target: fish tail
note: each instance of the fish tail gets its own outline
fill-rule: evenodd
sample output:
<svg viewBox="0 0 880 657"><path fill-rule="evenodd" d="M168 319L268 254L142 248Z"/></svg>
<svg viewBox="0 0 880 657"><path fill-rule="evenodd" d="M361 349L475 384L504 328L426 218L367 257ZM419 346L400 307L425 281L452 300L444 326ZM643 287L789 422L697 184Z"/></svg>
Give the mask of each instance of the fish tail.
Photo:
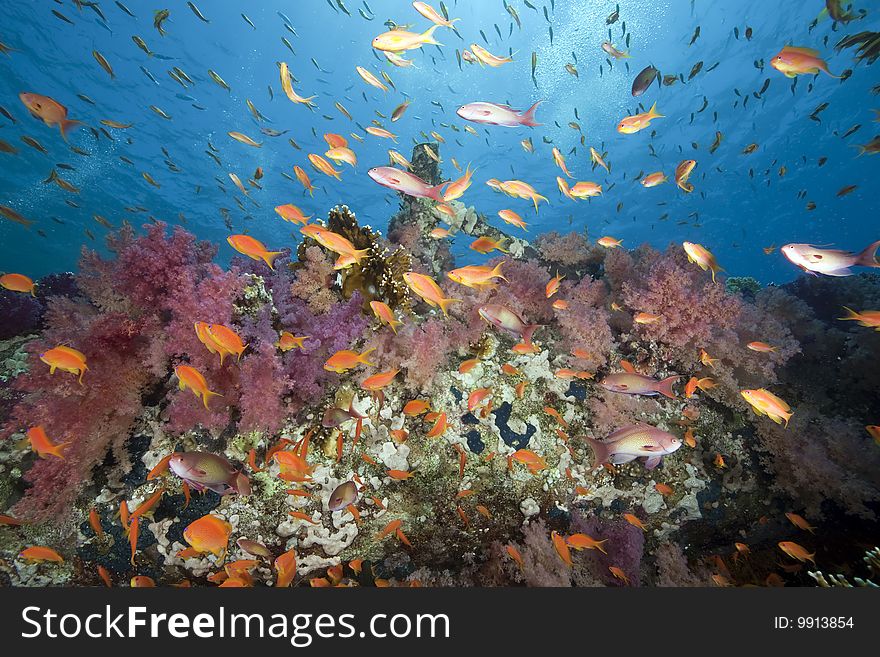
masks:
<svg viewBox="0 0 880 657"><path fill-rule="evenodd" d="M68 142L67 132L71 129L83 124L82 122L74 120L62 119L59 124L60 129L63 139Z"/></svg>
<svg viewBox="0 0 880 657"><path fill-rule="evenodd" d="M658 113L656 107L656 101L655 101L649 110L648 114L652 118L662 118L665 116L663 115Z"/></svg>
<svg viewBox="0 0 880 657"><path fill-rule="evenodd" d="M847 314L845 317L840 317L836 319L840 320L855 320L857 321L861 319L860 314L848 307L845 306L843 307Z"/></svg>
<svg viewBox="0 0 880 657"><path fill-rule="evenodd" d="M69 442L66 442L55 445L49 449L45 450L47 453L57 457L61 459L65 459L61 451L73 443Z"/></svg>
<svg viewBox="0 0 880 657"><path fill-rule="evenodd" d="M272 252L266 252L262 257L262 258L270 268L270 269L274 271L274 262L277 257L283 255L283 251L274 251Z"/></svg>
<svg viewBox="0 0 880 657"><path fill-rule="evenodd" d="M369 354L373 352L377 348L373 347L366 350L357 357L358 361L365 365L374 366L374 364L367 361L366 359Z"/></svg>
<svg viewBox="0 0 880 657"><path fill-rule="evenodd" d="M445 314L443 315L448 317L448 307L453 303L459 303L463 301L459 299L443 298L445 299L441 299L437 302L442 311Z"/></svg>
<svg viewBox="0 0 880 657"><path fill-rule="evenodd" d="M427 193L428 197L440 203L445 202L443 195L443 188L449 183L443 183L429 188L426 193Z"/></svg>
<svg viewBox="0 0 880 657"><path fill-rule="evenodd" d="M836 79L843 79L843 76L838 76L831 73L826 64L824 62L818 67L823 71L829 76Z"/></svg>
<svg viewBox="0 0 880 657"><path fill-rule="evenodd" d="M876 268L880 267L880 262L877 261L876 257L876 253L880 245L880 240L879 240L872 243L857 256L855 264L867 267L872 267Z"/></svg>
<svg viewBox="0 0 880 657"><path fill-rule="evenodd" d="M610 456L610 447L606 444L589 437L586 438L594 453L593 469L597 468L608 461Z"/></svg>
<svg viewBox="0 0 880 657"><path fill-rule="evenodd" d="M350 254L355 262L359 264L362 259L368 255L370 249L364 249L360 250L356 250Z"/></svg>
<svg viewBox="0 0 880 657"><path fill-rule="evenodd" d="M537 109L540 104L544 102L543 100L540 100L535 103L525 112L521 116L521 124L526 126L533 127L544 125L535 121L535 114Z"/></svg>
<svg viewBox="0 0 880 657"><path fill-rule="evenodd" d="M532 338L536 330L543 326L539 324L534 324L532 325L527 325L524 329L522 333L522 337L523 343L528 345L532 344Z"/></svg>
<svg viewBox="0 0 880 657"><path fill-rule="evenodd" d="M495 267L492 271L492 276L500 278L506 281L509 280L505 278L502 273L501 268L505 261L500 261Z"/></svg>
<svg viewBox="0 0 880 657"><path fill-rule="evenodd" d="M210 411L209 402L211 397L223 397L223 395L214 392L209 390L206 390L202 397L203 399L203 403L206 409Z"/></svg>
<svg viewBox="0 0 880 657"><path fill-rule="evenodd" d="M673 399L677 398L673 389L673 384L681 377L677 376L671 376L664 379L658 383L655 389L657 392L669 398Z"/></svg>
<svg viewBox="0 0 880 657"><path fill-rule="evenodd" d="M425 32L424 32L422 36L424 40L422 45L433 45L440 46L444 45L435 40L433 36L434 31L441 25L434 25Z"/></svg>

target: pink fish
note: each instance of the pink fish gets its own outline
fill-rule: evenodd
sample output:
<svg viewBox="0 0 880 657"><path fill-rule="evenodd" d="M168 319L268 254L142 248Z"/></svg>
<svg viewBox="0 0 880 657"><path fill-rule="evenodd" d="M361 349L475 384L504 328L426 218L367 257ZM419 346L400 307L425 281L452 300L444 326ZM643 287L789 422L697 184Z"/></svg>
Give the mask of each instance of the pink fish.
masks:
<svg viewBox="0 0 880 657"><path fill-rule="evenodd" d="M237 469L224 457L206 452L175 452L171 457L168 464L171 470L184 481L198 490L209 489L221 495L233 492L248 496L251 492L249 479L245 474Z"/></svg>
<svg viewBox="0 0 880 657"><path fill-rule="evenodd" d="M642 457L646 458L645 467L652 470L662 461L662 457L672 453L681 447L681 440L675 436L650 425L641 424L623 427L614 432L603 441L599 441L589 437L587 439L594 452L594 468L604 463L621 464Z"/></svg>
<svg viewBox="0 0 880 657"><path fill-rule="evenodd" d="M788 244L779 249L787 259L804 271L815 274L823 274L829 276L844 277L853 275L849 268L853 266L860 266L880 268L880 263L876 259L876 253L880 245L880 239L870 245L858 254L840 250L828 250L820 249L808 244Z"/></svg>
<svg viewBox="0 0 880 657"><path fill-rule="evenodd" d="M607 390L618 393L653 396L659 394L672 398L676 398L672 386L680 376L671 376L659 381L651 377L636 373L624 372L607 375L599 384Z"/></svg>
<svg viewBox="0 0 880 657"><path fill-rule="evenodd" d="M509 127L516 127L523 126L532 127L542 125L535 121L535 114L537 107L544 101L538 101L524 112L519 112L508 106L485 102L475 102L464 105L457 110L457 114L464 119L476 123Z"/></svg>
<svg viewBox="0 0 880 657"><path fill-rule="evenodd" d="M439 202L444 202L442 191L445 183L433 187L414 174L391 167L376 167L368 171L368 175L376 182L381 185L410 196L421 198L429 198Z"/></svg>
<svg viewBox="0 0 880 657"><path fill-rule="evenodd" d="M534 333L542 325L534 324L530 325L525 323L515 312L499 304L487 304L480 307L478 311L479 315L487 322L499 328L504 329L521 337L523 343L530 344Z"/></svg>

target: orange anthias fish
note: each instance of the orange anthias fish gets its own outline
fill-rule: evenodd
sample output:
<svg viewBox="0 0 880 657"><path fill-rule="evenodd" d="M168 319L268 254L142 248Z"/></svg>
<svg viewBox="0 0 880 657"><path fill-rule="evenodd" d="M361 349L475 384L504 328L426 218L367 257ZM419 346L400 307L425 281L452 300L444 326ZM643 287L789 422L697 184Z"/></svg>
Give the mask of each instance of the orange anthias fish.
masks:
<svg viewBox="0 0 880 657"><path fill-rule="evenodd" d="M501 268L505 261L501 261L493 268L489 266L471 265L455 269L447 273L448 278L455 282L477 290L484 289L494 289L497 285L494 279L499 278L503 280L508 280L502 275Z"/></svg>
<svg viewBox="0 0 880 657"><path fill-rule="evenodd" d="M617 127L617 131L623 134L633 134L642 130L650 126L652 120L656 118L661 118L665 117L656 111L656 101L647 112L625 117L619 123Z"/></svg>
<svg viewBox="0 0 880 657"><path fill-rule="evenodd" d="M655 187L667 181L668 179L666 175L661 171L646 175L641 181L641 183L644 187L649 188Z"/></svg>
<svg viewBox="0 0 880 657"><path fill-rule="evenodd" d="M78 125L83 125L80 121L71 120L67 118L68 114L67 108L51 98L43 95L26 92L19 94L19 98L28 110L34 117L42 120L46 125L50 127L58 125L63 138L67 141L67 131Z"/></svg>
<svg viewBox="0 0 880 657"><path fill-rule="evenodd" d="M295 336L289 332L283 331L276 346L284 352L290 351L293 348L304 349L304 341L310 338L310 336Z"/></svg>
<svg viewBox="0 0 880 657"><path fill-rule="evenodd" d="M786 428L792 415L790 407L787 403L772 393L764 389L749 389L741 391L741 395L752 407L757 415L765 415L778 424L782 424L784 421Z"/></svg>
<svg viewBox="0 0 880 657"><path fill-rule="evenodd" d="M819 55L819 51L810 48L790 46L785 46L770 62L771 66L788 77L793 78L800 74L817 74L820 70L831 77L840 79L840 76L833 75L829 70L827 64Z"/></svg>
<svg viewBox="0 0 880 657"><path fill-rule="evenodd" d="M19 553L19 557L34 562L50 561L55 562L62 563L64 560L58 552L51 548L43 546L32 546L23 550Z"/></svg>
<svg viewBox="0 0 880 657"><path fill-rule="evenodd" d="M516 226L525 230L527 230L527 223L523 220L521 216L512 210L508 209L503 209L498 212L499 217L508 224Z"/></svg>
<svg viewBox="0 0 880 657"><path fill-rule="evenodd" d="M276 588L286 588L291 584L296 574L296 555L294 549L290 549L275 559L274 564L277 574L275 585Z"/></svg>
<svg viewBox="0 0 880 657"><path fill-rule="evenodd" d="M229 523L216 516L208 514L190 523L184 530L184 538L194 552L199 554L210 553L221 559L226 555L229 538L233 528Z"/></svg>
<svg viewBox="0 0 880 657"><path fill-rule="evenodd" d="M378 391L389 385L394 379L399 372L399 368L376 374L369 377L361 383L361 387L365 390L373 392Z"/></svg>
<svg viewBox="0 0 880 657"><path fill-rule="evenodd" d="M18 292L28 293L35 297L35 285L32 279L24 275L20 274L11 273L0 276L0 286L8 290Z"/></svg>
<svg viewBox="0 0 880 657"><path fill-rule="evenodd" d="M396 318L393 311L385 302L374 300L369 304L375 316L384 324L390 326L395 334L397 333L397 327L404 323Z"/></svg>
<svg viewBox="0 0 880 657"><path fill-rule="evenodd" d="M300 208L292 204L278 205L274 209L277 214L285 221L293 223L307 224L312 215L306 216Z"/></svg>
<svg viewBox="0 0 880 657"><path fill-rule="evenodd" d="M429 276L410 271L403 274L404 281L406 282L410 289L432 307L439 307L442 311L444 315L448 317L448 307L453 303L460 303L462 300L446 298L442 290L436 282Z"/></svg>
<svg viewBox="0 0 880 657"><path fill-rule="evenodd" d="M486 254L494 250L497 250L503 253L510 253L503 246L503 237L497 240L484 236L482 236L473 241L468 247L476 251L479 253Z"/></svg>
<svg viewBox="0 0 880 657"><path fill-rule="evenodd" d="M348 350L341 350L332 355L324 364L324 370L331 371L341 374L360 365L375 366L366 359L368 355L376 349L370 348L359 354L356 352Z"/></svg>
<svg viewBox="0 0 880 657"><path fill-rule="evenodd" d="M263 243L247 235L240 234L228 236L227 241L231 247L240 253L254 260L262 260L274 271L274 260L284 253L280 251L268 251Z"/></svg>
<svg viewBox="0 0 880 657"><path fill-rule="evenodd" d="M790 541L783 541L778 543L779 548L786 554L792 558L802 562L809 560L815 565L815 561L814 559L815 553L808 553L807 549L797 543Z"/></svg>
<svg viewBox="0 0 880 657"><path fill-rule="evenodd" d="M880 331L880 311L876 310L872 310L857 312L849 308L844 306L847 315L837 319L845 321L850 320L858 322L858 324L864 327L873 328L878 331Z"/></svg>
<svg viewBox="0 0 880 657"><path fill-rule="evenodd" d="M460 198L471 185L471 181L474 171L470 170L470 165L469 163L463 176L449 184L443 194L443 199L445 203Z"/></svg>
<svg viewBox="0 0 880 657"><path fill-rule="evenodd" d="M643 530L647 531L646 527L638 517L632 514L628 513L623 515L624 519L630 524L634 526Z"/></svg>
<svg viewBox="0 0 880 657"><path fill-rule="evenodd" d="M695 263L704 271L711 270L713 284L715 281L716 272L724 270L718 264L713 254L704 247L702 245L686 241L682 245L688 258L688 262Z"/></svg>
<svg viewBox="0 0 880 657"><path fill-rule="evenodd" d="M316 224L312 224L301 227L300 231L303 235L313 238L322 246L332 251L340 256L334 265L334 269L343 269L360 262L368 253L369 249L358 249L345 237Z"/></svg>
<svg viewBox="0 0 880 657"><path fill-rule="evenodd" d="M524 563L523 558L519 550L514 546L510 544L505 546L505 550L514 562L516 562L520 569L524 569Z"/></svg>
<svg viewBox="0 0 880 657"><path fill-rule="evenodd" d="M810 525L808 521L801 516L794 513L788 512L784 514L788 520L797 527L802 530L808 531L811 533L815 533L814 531L816 528Z"/></svg>
<svg viewBox="0 0 880 657"><path fill-rule="evenodd" d="M551 539L556 552L565 564L570 567L573 565L569 548L565 538L560 535L555 531L551 531Z"/></svg>
<svg viewBox="0 0 880 657"><path fill-rule="evenodd" d="M238 334L231 329L223 325L217 324L209 324L204 329L206 335L210 338L213 343L219 347L221 355L221 365L224 358L224 352L228 354L235 354L239 360L246 349L248 345L244 343Z"/></svg>
<svg viewBox="0 0 880 657"><path fill-rule="evenodd" d="M67 442L56 444L52 443L42 426L29 428L26 434L31 446L32 450L37 453L40 458L47 458L48 455L63 459L62 450L73 443Z"/></svg>
<svg viewBox="0 0 880 657"><path fill-rule="evenodd" d="M519 449L510 456L510 459L524 464L529 470L531 474L536 474L547 467L546 461L540 456L533 451L526 449Z"/></svg>
<svg viewBox="0 0 880 657"><path fill-rule="evenodd" d="M196 397L202 399L205 408L209 410L209 399L214 396L221 397L221 394L210 391L205 377L196 369L187 365L179 365L175 367L175 373L178 377L180 390L190 389L194 393Z"/></svg>
<svg viewBox="0 0 880 657"><path fill-rule="evenodd" d="M754 341L747 344L747 348L753 351L761 353L768 353L777 351L777 347L768 344L764 342Z"/></svg>
<svg viewBox="0 0 880 657"><path fill-rule="evenodd" d="M597 540L583 533L577 533L570 536L566 539L568 546L576 550L589 549L596 549L605 554L607 553L603 546L607 541L607 539L601 540Z"/></svg>
<svg viewBox="0 0 880 657"><path fill-rule="evenodd" d="M657 322L663 317L657 314L653 314L645 312L639 312L633 317L633 321L639 324L649 324Z"/></svg>
<svg viewBox="0 0 880 657"><path fill-rule="evenodd" d="M315 189L307 173L300 166L296 165L294 167L294 172L297 179L309 193L312 197Z"/></svg>
<svg viewBox="0 0 880 657"><path fill-rule="evenodd" d="M624 581L625 584L629 585L630 581L622 569L616 566L609 566L609 570L615 578Z"/></svg>
<svg viewBox="0 0 880 657"><path fill-rule="evenodd" d="M403 413L406 415L411 417L419 415L430 410L430 404L428 401L416 399L409 402L403 407Z"/></svg>
<svg viewBox="0 0 880 657"><path fill-rule="evenodd" d="M469 412L472 412L481 405L484 400L493 394L491 388L480 388L471 392L468 397L467 406Z"/></svg>
<svg viewBox="0 0 880 657"><path fill-rule="evenodd" d="M86 358L84 354L72 348L61 345L45 352L40 355L40 360L50 366L50 374L54 374L55 370L59 369L66 372L78 375L80 385L82 385L82 380L85 373L89 369L86 363Z"/></svg>
<svg viewBox="0 0 880 657"><path fill-rule="evenodd" d="M566 277L561 276L557 273L545 286L545 294L546 298L550 298L558 292L561 281Z"/></svg>

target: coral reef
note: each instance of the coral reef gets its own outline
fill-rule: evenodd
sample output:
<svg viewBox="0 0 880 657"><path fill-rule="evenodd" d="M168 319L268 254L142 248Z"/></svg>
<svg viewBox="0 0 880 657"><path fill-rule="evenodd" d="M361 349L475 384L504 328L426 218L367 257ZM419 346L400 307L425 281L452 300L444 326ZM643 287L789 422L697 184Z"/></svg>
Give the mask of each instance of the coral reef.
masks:
<svg viewBox="0 0 880 657"><path fill-rule="evenodd" d="M863 426L876 422L878 335L837 319L843 304L866 308L880 302L878 276L861 276L841 281L801 280L784 288L724 285L689 263L679 249L606 249L587 245L583 236L552 234L485 264L503 269L500 284L473 289L447 279L442 251L424 250L430 205L407 201L396 227L397 245L363 225L345 205L332 209L325 225L368 253L361 262L337 271L325 248L307 239L292 256L282 253L273 271L261 262L236 257L226 270L213 262L216 250L183 230L148 224L140 235L127 226L109 237L110 258L85 250L74 287L64 278L45 286L33 321L0 346L0 420L6 441L0 451L0 499L6 515L25 523L0 529L0 553L13 556L0 573L9 584L96 583L90 563L110 569L116 582L147 574L158 582L277 584L280 573L262 561L247 574L225 571L216 554L186 554L185 527L209 514L228 524L230 559L248 558L238 539L261 543L273 556L296 553L295 585L352 582L370 585L693 586L799 583L809 581L799 564L779 571L778 541L792 539L784 514L793 508L816 524L857 517L876 528L879 464ZM647 423L674 434L687 443L651 471L640 460L599 467L585 437L598 439L632 423ZM218 453L251 482L242 495L205 492L187 502L180 478L161 471L162 456L181 451ZM679 376L674 399L611 392L598 382L624 365L653 377ZM455 300L447 316L412 296L401 275L412 268L438 274L440 291ZM60 545L77 568L59 567L51 579L15 556L25 543ZM788 427L752 413L739 391L767 387L792 405ZM89 363L81 386L70 372L51 373L39 355L60 344L82 351ZM134 568L116 511L124 499L132 510L152 499L155 513L141 524ZM478 310L487 303L503 306L537 329L528 345L516 331L484 323ZM196 322L228 327L245 348L222 359L201 341ZM25 430L42 425L54 443L69 442L63 458L40 458L22 445ZM208 405L178 384L175 367L195 367L215 395ZM369 300L387 302L402 323L394 328L375 319ZM364 355L340 373L324 367L330 357L347 350ZM331 507L331 492L347 481L355 490L353 506ZM462 206L455 212L478 233L486 221ZM278 346L283 331L300 341L285 352ZM713 382L684 395L689 377ZM814 574L815 581L844 585L844 577ZM86 519L94 508L105 538ZM548 298L547 283L558 274L559 289ZM380 372L389 376L381 385L367 386Z"/></svg>

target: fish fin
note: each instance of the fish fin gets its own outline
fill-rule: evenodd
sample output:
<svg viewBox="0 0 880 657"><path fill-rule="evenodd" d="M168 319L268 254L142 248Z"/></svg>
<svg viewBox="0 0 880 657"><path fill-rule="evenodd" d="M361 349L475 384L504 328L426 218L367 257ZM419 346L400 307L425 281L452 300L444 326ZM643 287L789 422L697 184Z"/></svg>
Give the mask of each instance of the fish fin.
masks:
<svg viewBox="0 0 880 657"><path fill-rule="evenodd" d="M234 478L231 486L239 495L250 495L252 491L249 478L242 472L238 472Z"/></svg>
<svg viewBox="0 0 880 657"><path fill-rule="evenodd" d="M203 396L203 403L206 409L210 411L209 404L209 399L214 396L219 397L223 397L223 395L207 390Z"/></svg>
<svg viewBox="0 0 880 657"><path fill-rule="evenodd" d="M357 357L358 361L365 365L374 366L374 364L367 361L366 359L369 354L377 349L373 347L366 350Z"/></svg>
<svg viewBox="0 0 880 657"><path fill-rule="evenodd" d="M73 120L64 119L60 121L59 125L62 136L66 142L68 140L67 135L67 131L77 126L82 125L82 122Z"/></svg>
<svg viewBox="0 0 880 657"><path fill-rule="evenodd" d="M836 318L839 320L856 320L856 321L860 320L860 314L848 307L845 306L843 307L848 316Z"/></svg>
<svg viewBox="0 0 880 657"><path fill-rule="evenodd" d="M48 453L61 459L65 459L61 451L73 443L70 442L66 442L55 445L49 449L45 450L47 454Z"/></svg>
<svg viewBox="0 0 880 657"><path fill-rule="evenodd" d="M442 183L440 184L429 188L426 192L429 198L433 199L439 203L444 203L443 188L449 183Z"/></svg>
<svg viewBox="0 0 880 657"><path fill-rule="evenodd" d="M430 45L443 46L434 39L433 35L434 31L441 25L434 25L421 35L426 39L423 43L423 45Z"/></svg>
<svg viewBox="0 0 880 657"><path fill-rule="evenodd" d="M609 461L610 453L610 446L592 438L588 437L586 438L594 453L594 458L592 466L595 469Z"/></svg>
<svg viewBox="0 0 880 657"><path fill-rule="evenodd" d="M284 254L282 251L271 251L264 254L263 259L270 268L270 269L274 271L274 263L275 259Z"/></svg>
<svg viewBox="0 0 880 657"><path fill-rule="evenodd" d="M543 125L535 121L535 114L537 109L540 104L544 102L543 100L540 100L535 103L525 112L521 116L521 123L526 126L533 127Z"/></svg>
<svg viewBox="0 0 880 657"><path fill-rule="evenodd" d="M652 456L647 459L645 463L645 467L649 470L656 468L662 461L663 456Z"/></svg>
<svg viewBox="0 0 880 657"><path fill-rule="evenodd" d="M523 331L522 335L522 339L525 344L531 344L533 335L536 330L543 326L539 324L534 324L532 325L527 325Z"/></svg>
<svg viewBox="0 0 880 657"><path fill-rule="evenodd" d="M827 276L840 277L847 277L852 275L851 270L847 267L839 269L825 272L821 272ZM867 265L865 266L875 267L880 266L880 264L876 264L872 265ZM853 264L858 264L857 262Z"/></svg>
<svg viewBox="0 0 880 657"><path fill-rule="evenodd" d="M876 252L880 246L880 240L874 242L861 252L857 256L855 264L868 267L880 267L880 264L877 260Z"/></svg>
<svg viewBox="0 0 880 657"><path fill-rule="evenodd" d="M438 304L444 315L448 317L448 307L453 303L459 303L463 301L459 299L444 298L438 301Z"/></svg>
<svg viewBox="0 0 880 657"><path fill-rule="evenodd" d="M649 110L648 115L652 118L662 118L665 116L663 115L658 113L656 109L656 101L655 101Z"/></svg>
<svg viewBox="0 0 880 657"><path fill-rule="evenodd" d="M506 281L508 280L502 275L501 268L506 261L500 261L495 267L492 271L492 275Z"/></svg>
<svg viewBox="0 0 880 657"><path fill-rule="evenodd" d="M665 396L672 399L677 398L673 389L673 385L680 377L678 376L670 376L657 383L656 391Z"/></svg>
<svg viewBox="0 0 880 657"><path fill-rule="evenodd" d="M799 53L812 56L817 56L820 54L818 50L810 48L805 47L785 46L784 50L791 52Z"/></svg>

